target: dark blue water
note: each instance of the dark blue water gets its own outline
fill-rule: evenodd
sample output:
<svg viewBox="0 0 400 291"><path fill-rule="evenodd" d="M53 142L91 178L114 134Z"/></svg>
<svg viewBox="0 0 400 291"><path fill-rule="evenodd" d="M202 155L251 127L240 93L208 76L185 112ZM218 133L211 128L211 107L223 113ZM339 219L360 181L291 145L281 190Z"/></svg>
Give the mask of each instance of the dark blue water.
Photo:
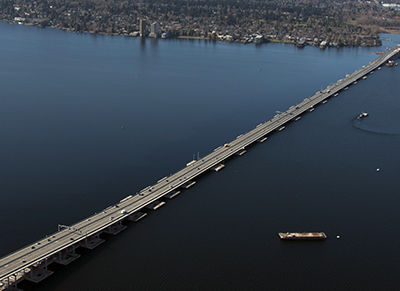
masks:
<svg viewBox="0 0 400 291"><path fill-rule="evenodd" d="M198 41L156 40L70 33L52 29L44 29L0 23L0 155L0 255L5 255L57 230L57 224L72 224L100 210L180 169L198 153L202 156L275 115L366 64L378 56L371 53L384 48L350 48L321 50L309 46L300 50L291 45L271 44L259 46ZM201 177L196 185L138 223L127 223L128 229L116 236L105 236L106 242L92 251L79 250L83 257L66 267L51 266L56 273L39 284L27 283L20 285L26 290L313 290L397 290L400 282L397 272L400 266L398 210L400 200L398 189L400 126L399 67L384 67L296 122L288 125L284 131L271 135L265 143L252 146L246 155L229 160L224 170ZM329 238L324 242L281 242L276 234L282 231L325 231ZM390 35L393 40L384 42L384 47L400 44L400 36ZM370 116L360 121L355 118L362 110Z"/></svg>

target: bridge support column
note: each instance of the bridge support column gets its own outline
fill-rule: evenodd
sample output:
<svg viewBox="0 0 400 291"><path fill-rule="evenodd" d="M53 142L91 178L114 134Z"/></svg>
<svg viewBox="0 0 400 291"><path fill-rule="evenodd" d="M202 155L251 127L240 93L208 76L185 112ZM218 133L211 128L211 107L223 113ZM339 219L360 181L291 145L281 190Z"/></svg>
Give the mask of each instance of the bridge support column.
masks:
<svg viewBox="0 0 400 291"><path fill-rule="evenodd" d="M1 281L0 281L2 284L0 288L1 290L18 291L22 291L24 290L18 289L17 285L19 281L23 280L24 276L25 275L21 275L21 270L20 272L13 274L5 278ZM25 273L25 270L24 271Z"/></svg>
<svg viewBox="0 0 400 291"><path fill-rule="evenodd" d="M2 288L8 290L13 291L24 291L20 289L19 290L17 286L18 280L18 274L14 274L8 277L7 278L7 282L5 282L6 286L2 286L5 288ZM10 277L13 277L14 279L10 281Z"/></svg>
<svg viewBox="0 0 400 291"><path fill-rule="evenodd" d="M45 259L31 266L30 269L29 276L25 276L28 274L25 274L24 278L29 281L33 282L38 283L49 276L53 274L54 272L50 270L48 270L48 266L49 262L48 263L48 258Z"/></svg>
<svg viewBox="0 0 400 291"><path fill-rule="evenodd" d="M146 215L147 217L147 213L146 212L142 212L138 211L130 215L125 218L126 219L130 221L136 222L145 217ZM180 193L180 191L176 191L176 192Z"/></svg>
<svg viewBox="0 0 400 291"><path fill-rule="evenodd" d="M54 261L62 265L67 265L80 257L80 255L75 252L76 246L77 245L73 245L71 246L66 248L66 249L59 251Z"/></svg>
<svg viewBox="0 0 400 291"><path fill-rule="evenodd" d="M14 288L18 290L17 285L18 281L17 283L17 275L15 275L15 279Z"/></svg>
<svg viewBox="0 0 400 291"><path fill-rule="evenodd" d="M105 233L115 235L119 233L127 228L127 226L123 225L122 226L122 221L119 221L114 224L108 227L104 231Z"/></svg>
<svg viewBox="0 0 400 291"><path fill-rule="evenodd" d="M99 237L100 233L101 232L99 232L95 234L85 238L85 241L82 241L80 245L81 246L88 249L93 249L105 241Z"/></svg>

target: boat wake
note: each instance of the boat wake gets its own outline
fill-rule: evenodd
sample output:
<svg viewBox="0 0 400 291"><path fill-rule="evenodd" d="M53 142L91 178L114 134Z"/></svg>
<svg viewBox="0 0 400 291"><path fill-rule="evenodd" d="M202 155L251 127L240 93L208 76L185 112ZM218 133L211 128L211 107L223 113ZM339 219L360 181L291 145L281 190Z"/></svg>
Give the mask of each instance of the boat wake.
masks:
<svg viewBox="0 0 400 291"><path fill-rule="evenodd" d="M358 129L372 133L378 134L395 135L400 135L400 128L399 124L396 124L388 122L383 122L385 121L378 122L374 120L370 119L362 118L362 119L355 117L352 122L354 127Z"/></svg>

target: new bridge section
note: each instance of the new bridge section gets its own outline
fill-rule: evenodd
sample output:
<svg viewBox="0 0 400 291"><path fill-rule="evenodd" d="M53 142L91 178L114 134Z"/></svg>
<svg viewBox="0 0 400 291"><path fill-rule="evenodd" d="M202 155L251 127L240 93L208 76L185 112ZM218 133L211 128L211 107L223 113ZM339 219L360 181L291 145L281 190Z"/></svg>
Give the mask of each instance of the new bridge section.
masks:
<svg viewBox="0 0 400 291"><path fill-rule="evenodd" d="M198 176L230 157L243 151L246 147L276 130L282 129L283 125L299 116L330 97L335 95L339 92L384 64L389 60L398 56L400 49L397 47L389 50L365 66L332 85L310 97L305 99L300 103L277 115L269 121L259 124L252 130L239 136L234 140L216 149L206 156L190 163L183 169L167 177L163 178L153 185L147 187L136 194L127 197L115 205L109 207L71 226L59 226L59 231L8 255L0 259L0 281L3 285L0 288L8 287L17 289L15 282L24 279L38 282L53 273L47 269L47 265L53 262L67 264L80 256L75 253L75 248L82 247L93 248L104 241L98 237L100 233L105 232L116 234L125 228L121 223L124 219L129 219L140 210L164 196L179 188L184 186Z"/></svg>

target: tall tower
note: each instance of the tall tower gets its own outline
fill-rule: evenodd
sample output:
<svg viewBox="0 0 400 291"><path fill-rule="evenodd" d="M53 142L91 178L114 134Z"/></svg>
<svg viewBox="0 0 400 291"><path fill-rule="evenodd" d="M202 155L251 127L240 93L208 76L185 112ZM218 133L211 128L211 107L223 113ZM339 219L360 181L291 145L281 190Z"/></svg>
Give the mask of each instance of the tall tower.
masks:
<svg viewBox="0 0 400 291"><path fill-rule="evenodd" d="M155 22L151 24L151 30L150 37L152 37L157 38L159 33L159 24L156 22Z"/></svg>
<svg viewBox="0 0 400 291"><path fill-rule="evenodd" d="M142 19L140 19L140 24L139 33L141 37L144 36L145 36L146 24L146 20Z"/></svg>

